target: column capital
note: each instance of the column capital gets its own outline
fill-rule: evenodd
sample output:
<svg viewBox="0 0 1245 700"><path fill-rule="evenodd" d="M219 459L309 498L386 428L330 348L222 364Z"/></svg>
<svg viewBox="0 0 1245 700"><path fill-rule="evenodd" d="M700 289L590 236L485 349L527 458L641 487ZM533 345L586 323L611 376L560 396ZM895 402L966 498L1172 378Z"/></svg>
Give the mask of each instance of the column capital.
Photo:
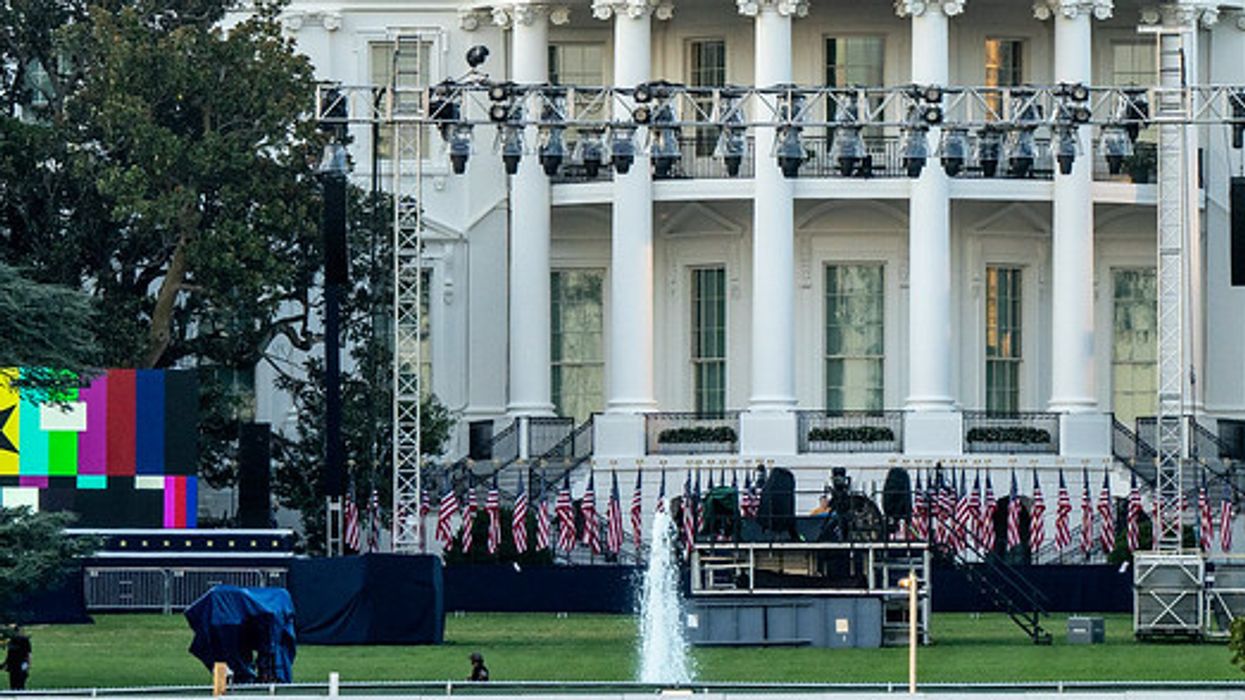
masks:
<svg viewBox="0 0 1245 700"><path fill-rule="evenodd" d="M538 21L548 21L556 25L563 25L569 22L570 12L569 7L562 5L555 5L526 2L493 5L492 20L494 25L504 28L509 28L515 24L529 26ZM460 12L460 23L463 16Z"/></svg>
<svg viewBox="0 0 1245 700"><path fill-rule="evenodd" d="M1203 28L1209 29L1218 23L1220 16L1220 11L1216 2L1182 2L1178 3L1167 3L1141 8L1140 21L1144 25L1195 26L1199 25ZM1237 26L1245 30L1245 23L1238 19Z"/></svg>
<svg viewBox="0 0 1245 700"><path fill-rule="evenodd" d="M963 13L965 0L895 0L895 12L901 18L922 16L927 12L940 12L949 17L956 16Z"/></svg>
<svg viewBox="0 0 1245 700"><path fill-rule="evenodd" d="M489 14L482 10L462 8L458 12L459 29L470 32L477 30L481 23L489 20Z"/></svg>
<svg viewBox="0 0 1245 700"><path fill-rule="evenodd" d="M737 8L740 14L751 17L755 17L763 12L772 11L784 16L806 17L809 9L809 4L807 0L737 0Z"/></svg>
<svg viewBox="0 0 1245 700"><path fill-rule="evenodd" d="M328 11L308 11L294 10L283 13L281 17L284 28L291 32L298 32L306 26L318 24L327 31L332 32L338 30L342 25L342 16L340 12Z"/></svg>
<svg viewBox="0 0 1245 700"><path fill-rule="evenodd" d="M633 19L642 19L653 15L660 20L668 20L673 17L674 4L668 0L593 0L592 7L592 13L595 18L602 20L608 20L614 17L629 17Z"/></svg>
<svg viewBox="0 0 1245 700"><path fill-rule="evenodd" d="M1044 21L1058 15L1068 19L1076 19L1082 16L1090 17L1100 20L1110 19L1114 13L1114 0L1035 0L1033 7L1034 18Z"/></svg>

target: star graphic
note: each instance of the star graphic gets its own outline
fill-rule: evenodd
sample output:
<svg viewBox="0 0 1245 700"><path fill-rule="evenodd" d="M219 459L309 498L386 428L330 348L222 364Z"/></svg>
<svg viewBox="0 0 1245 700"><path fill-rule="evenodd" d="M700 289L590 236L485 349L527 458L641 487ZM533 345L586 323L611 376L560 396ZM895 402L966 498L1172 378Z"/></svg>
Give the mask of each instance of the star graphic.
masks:
<svg viewBox="0 0 1245 700"><path fill-rule="evenodd" d="M16 407L16 403L6 408L0 409L0 451L6 451L18 454L17 448L5 433L4 430Z"/></svg>

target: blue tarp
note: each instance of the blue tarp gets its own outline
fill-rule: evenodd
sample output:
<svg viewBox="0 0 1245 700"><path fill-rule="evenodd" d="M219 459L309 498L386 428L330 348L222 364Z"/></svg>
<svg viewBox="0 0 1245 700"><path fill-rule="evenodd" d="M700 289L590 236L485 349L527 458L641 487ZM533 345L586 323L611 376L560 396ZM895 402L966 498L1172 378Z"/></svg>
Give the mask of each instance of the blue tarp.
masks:
<svg viewBox="0 0 1245 700"><path fill-rule="evenodd" d="M185 616L195 635L189 651L210 669L215 662L226 662L233 673L235 683L264 682L291 682L296 643L294 607L289 593L284 588L242 588L235 586L219 585L212 588L186 609Z"/></svg>

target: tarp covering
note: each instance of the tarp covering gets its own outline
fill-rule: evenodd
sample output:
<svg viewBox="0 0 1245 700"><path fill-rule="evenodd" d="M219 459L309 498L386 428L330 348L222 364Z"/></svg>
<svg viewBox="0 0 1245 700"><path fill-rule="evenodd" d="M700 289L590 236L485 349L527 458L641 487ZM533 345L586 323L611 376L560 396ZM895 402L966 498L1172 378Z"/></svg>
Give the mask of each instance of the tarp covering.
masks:
<svg viewBox="0 0 1245 700"><path fill-rule="evenodd" d="M226 662L233 673L235 683L264 682L291 682L295 648L294 606L288 592L281 588L242 588L218 584L193 603L184 614L195 634L189 651L211 669L215 662Z"/></svg>
<svg viewBox="0 0 1245 700"><path fill-rule="evenodd" d="M547 612L632 614L636 609L635 585L641 573L636 567L613 565L583 566L533 566L517 569L512 565L481 565L448 566L445 570L446 610L455 611L482 612Z"/></svg>
<svg viewBox="0 0 1245 700"><path fill-rule="evenodd" d="M443 641L444 615L441 560L437 557L425 555L368 554L361 556L297 560L292 562L287 580L290 593L299 612L297 623L300 643L305 644L345 645L356 644L439 644Z"/></svg>
<svg viewBox="0 0 1245 700"><path fill-rule="evenodd" d="M1133 573L1131 568L1123 571L1116 565L1063 565L1051 564L1034 566L1020 565L1015 568L1019 575L1026 579L1045 596L1045 608L1051 612L1131 612L1133 603ZM936 566L933 570L932 593L932 604L934 612L994 612L1000 609L989 596L984 595L964 571ZM980 565L969 565L980 569Z"/></svg>

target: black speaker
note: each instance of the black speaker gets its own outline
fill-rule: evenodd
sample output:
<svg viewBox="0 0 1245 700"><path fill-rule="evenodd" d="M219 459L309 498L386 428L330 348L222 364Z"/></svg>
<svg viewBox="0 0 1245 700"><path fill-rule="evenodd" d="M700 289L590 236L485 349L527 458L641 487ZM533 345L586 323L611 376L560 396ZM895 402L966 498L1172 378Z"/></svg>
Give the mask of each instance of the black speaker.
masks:
<svg viewBox="0 0 1245 700"><path fill-rule="evenodd" d="M492 458L493 420L475 420L469 423L469 459L476 460L488 460Z"/></svg>
<svg viewBox="0 0 1245 700"><path fill-rule="evenodd" d="M1230 246L1231 268L1231 286L1245 286L1245 177L1231 177L1230 184Z"/></svg>
<svg viewBox="0 0 1245 700"><path fill-rule="evenodd" d="M348 284L348 270L346 210L347 196L346 180L344 176L329 176L324 179L322 223L324 242L325 280L328 284Z"/></svg>
<svg viewBox="0 0 1245 700"><path fill-rule="evenodd" d="M266 423L248 423L240 426L239 445L238 518L240 528L271 528L270 473L270 426Z"/></svg>
<svg viewBox="0 0 1245 700"><path fill-rule="evenodd" d="M892 466L888 471L884 484L882 499L883 507L886 517L892 521L910 519L912 515L911 502L911 481L907 469Z"/></svg>
<svg viewBox="0 0 1245 700"><path fill-rule="evenodd" d="M762 492L758 516L758 521L763 529L775 533L787 533L794 540L798 539L795 526L795 478L791 471L784 468L773 468L767 475Z"/></svg>

